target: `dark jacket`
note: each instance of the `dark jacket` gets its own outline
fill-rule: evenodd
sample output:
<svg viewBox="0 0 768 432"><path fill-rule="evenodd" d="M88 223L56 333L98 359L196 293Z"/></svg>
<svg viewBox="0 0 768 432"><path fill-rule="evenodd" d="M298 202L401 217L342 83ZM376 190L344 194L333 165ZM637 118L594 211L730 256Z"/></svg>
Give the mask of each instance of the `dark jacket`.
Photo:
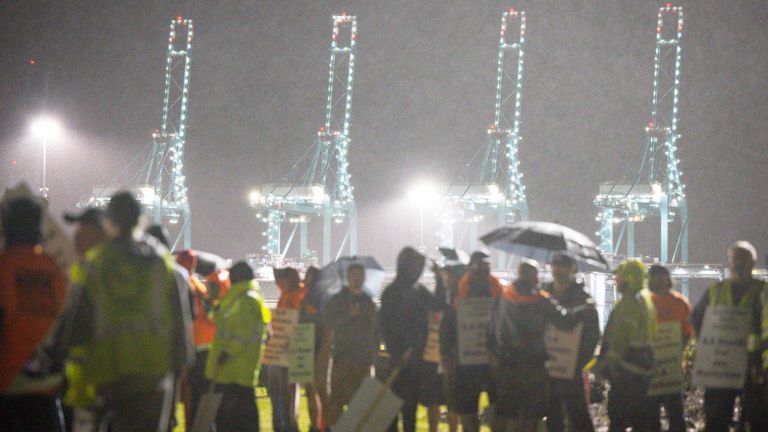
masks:
<svg viewBox="0 0 768 432"><path fill-rule="evenodd" d="M381 300L380 319L381 333L391 358L398 360L409 348L413 348L410 359L421 359L425 347L428 334L428 312L441 309L441 302L428 290L421 284L407 284L396 280L385 288Z"/></svg>
<svg viewBox="0 0 768 432"><path fill-rule="evenodd" d="M577 368L580 370L594 357L595 349L600 338L599 317L592 298L589 294L584 291L584 284L573 282L572 288L561 295L555 294L553 283L544 284L544 289L564 307L570 309L578 307L585 306L584 312L580 314L583 326L577 363Z"/></svg>
<svg viewBox="0 0 768 432"><path fill-rule="evenodd" d="M529 366L543 367L547 357L545 342L546 325L551 323L564 328L571 328L580 322L585 311L583 307L567 310L548 294L520 281L516 281L512 286L505 287L502 296L497 299L488 330L488 351L502 363L525 364Z"/></svg>

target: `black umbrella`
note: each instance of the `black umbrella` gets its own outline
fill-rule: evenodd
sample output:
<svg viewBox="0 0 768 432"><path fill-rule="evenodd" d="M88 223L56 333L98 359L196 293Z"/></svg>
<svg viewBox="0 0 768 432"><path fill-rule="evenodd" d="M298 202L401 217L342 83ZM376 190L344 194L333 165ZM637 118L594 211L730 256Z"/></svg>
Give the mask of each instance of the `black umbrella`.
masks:
<svg viewBox="0 0 768 432"><path fill-rule="evenodd" d="M514 255L535 260L544 263L548 263L553 255L560 253L567 254L576 260L581 271L604 271L609 269L609 265L592 241L581 233L570 228L555 223L524 221L497 229L481 237L481 241L490 247L496 248Z"/></svg>

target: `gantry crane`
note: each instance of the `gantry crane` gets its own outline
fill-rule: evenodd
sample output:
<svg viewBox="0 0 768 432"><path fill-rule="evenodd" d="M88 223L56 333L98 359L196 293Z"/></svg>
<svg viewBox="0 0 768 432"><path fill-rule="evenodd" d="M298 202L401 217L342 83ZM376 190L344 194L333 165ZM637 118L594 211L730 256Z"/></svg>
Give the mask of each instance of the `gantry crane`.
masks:
<svg viewBox="0 0 768 432"><path fill-rule="evenodd" d="M311 255L308 238L308 225L312 219L322 218L322 263L329 263L339 256L346 245L351 256L357 253L357 213L349 171L348 153L350 142L351 106L356 49L357 23L355 16L340 14L332 17L333 23L331 38L327 98L324 126L319 129L316 141L310 149L294 166L283 183L263 185L260 189L252 192L249 199L252 207L256 209L258 219L267 225L263 234L266 238L265 252L279 262L284 259L297 230L299 231L299 257L304 259ZM336 250L332 253L332 222L340 225L346 222L347 229ZM281 229L285 222L293 224L293 229L285 244L281 243Z"/></svg>
<svg viewBox="0 0 768 432"><path fill-rule="evenodd" d="M476 249L477 224L488 216L496 217L499 226L519 220L528 220L528 205L518 158L520 140L522 85L526 28L526 16L524 11L510 9L502 14L498 54L494 121L488 128L485 143L466 166L463 174L448 187L445 197L449 205L448 213L444 217L440 235L442 245L455 246L453 224L460 219L466 222L470 233L470 249ZM499 268L504 268L504 256L499 256Z"/></svg>
<svg viewBox="0 0 768 432"><path fill-rule="evenodd" d="M148 152L143 168L134 171L129 167L125 179L109 186L97 186L93 188L92 195L82 198L77 207L105 207L113 193L120 189L127 189L133 192L141 203L146 212L152 215L155 223L167 222L178 227L178 232L173 245L174 250L182 241L184 249L191 247L191 215L183 166L187 127L187 116L189 96L189 84L192 53L193 21L179 16L171 21L166 61L162 118L161 127L153 132L151 143L136 160L141 160Z"/></svg>
<svg viewBox="0 0 768 432"><path fill-rule="evenodd" d="M659 260L663 263L688 263L688 236L689 224L685 191L678 159L678 118L681 63L681 43L683 28L683 8L666 2L658 11L654 64L654 76L650 119L645 129L645 144L638 170L628 175L621 181L602 182L594 204L601 209L597 218L600 223L600 248L605 253L619 255L622 239L626 236L626 256L635 256L635 224L644 221L649 217L658 216L660 224L660 249ZM676 230L677 236L670 258L669 251L670 228ZM621 226L618 239L614 241L614 227L617 223Z"/></svg>

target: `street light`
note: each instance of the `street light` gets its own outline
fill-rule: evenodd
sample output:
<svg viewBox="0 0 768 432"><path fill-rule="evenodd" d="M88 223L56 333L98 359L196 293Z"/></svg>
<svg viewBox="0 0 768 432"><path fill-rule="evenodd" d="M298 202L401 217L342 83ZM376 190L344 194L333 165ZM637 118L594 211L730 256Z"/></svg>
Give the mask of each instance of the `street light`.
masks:
<svg viewBox="0 0 768 432"><path fill-rule="evenodd" d="M407 194L410 201L417 204L419 207L420 221L420 244L419 248L422 253L426 250L424 242L424 211L425 207L434 205L439 201L440 197L437 189L434 184L426 180L422 180L411 187Z"/></svg>
<svg viewBox="0 0 768 432"><path fill-rule="evenodd" d="M44 199L48 200L48 193L46 173L47 167L47 144L48 140L57 138L61 132L61 127L59 122L54 118L47 116L41 116L33 121L30 126L30 130L35 138L42 139L43 145L42 185L41 191Z"/></svg>

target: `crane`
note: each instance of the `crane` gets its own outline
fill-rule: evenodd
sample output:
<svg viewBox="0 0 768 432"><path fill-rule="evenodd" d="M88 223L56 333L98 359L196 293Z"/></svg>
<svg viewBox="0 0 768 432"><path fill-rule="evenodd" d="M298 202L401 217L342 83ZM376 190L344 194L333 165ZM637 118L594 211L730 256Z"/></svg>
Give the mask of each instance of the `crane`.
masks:
<svg viewBox="0 0 768 432"><path fill-rule="evenodd" d="M679 263L684 264L688 262L688 237L689 223L685 189L680 168L678 145L680 138L678 130L681 60L681 43L683 31L683 8L669 2L659 8L657 17L652 98L650 118L645 130L645 143L638 167L619 181L602 182L599 186L599 192L594 202L600 210L597 219L600 224L600 248L604 253L618 255L622 241L626 236L626 256L635 256L635 225L651 217L659 216L659 237L660 247L659 260L663 263ZM677 236L670 256L670 230L675 231ZM618 239L614 240L614 227L620 224Z"/></svg>
<svg viewBox="0 0 768 432"><path fill-rule="evenodd" d="M333 24L331 38L327 96L324 123L319 129L315 142L291 169L284 182L264 185L250 193L249 199L251 207L256 209L258 219L266 225L264 251L278 263L284 259L298 229L299 235L299 255L303 260L312 257L314 252L309 249L309 223L314 219L322 219L322 260L324 264L334 261L347 245L350 256L357 252L357 213L350 176L348 156L350 143L351 107L356 49L357 17L343 13L332 17ZM332 223L338 225L346 224L346 230L332 255L333 240ZM286 222L294 226L285 244L281 242L282 225Z"/></svg>
<svg viewBox="0 0 768 432"><path fill-rule="evenodd" d="M454 246L453 224L458 220L467 221L470 234L470 249L476 249L477 225L488 216L495 217L499 225L528 219L528 205L517 152L521 141L521 107L526 27L526 16L524 11L509 9L502 14L498 51L494 119L487 130L484 144L466 166L463 174L448 187L445 197L450 206L448 212L443 218L442 229L440 235L443 246ZM499 268L504 268L504 255L499 255Z"/></svg>
<svg viewBox="0 0 768 432"><path fill-rule="evenodd" d="M194 29L192 20L178 16L171 21L166 60L161 127L153 132L151 142L135 160L140 161L144 155L145 164L138 170L132 169L133 163L128 166L124 180L109 186L94 186L91 196L82 197L77 207L105 207L114 193L119 189L126 188L135 194L147 213L151 215L155 223L167 222L178 227L178 234L172 244L174 249L182 242L185 249L191 247L191 215L184 171L184 154L187 131L187 116L189 101L189 85Z"/></svg>

